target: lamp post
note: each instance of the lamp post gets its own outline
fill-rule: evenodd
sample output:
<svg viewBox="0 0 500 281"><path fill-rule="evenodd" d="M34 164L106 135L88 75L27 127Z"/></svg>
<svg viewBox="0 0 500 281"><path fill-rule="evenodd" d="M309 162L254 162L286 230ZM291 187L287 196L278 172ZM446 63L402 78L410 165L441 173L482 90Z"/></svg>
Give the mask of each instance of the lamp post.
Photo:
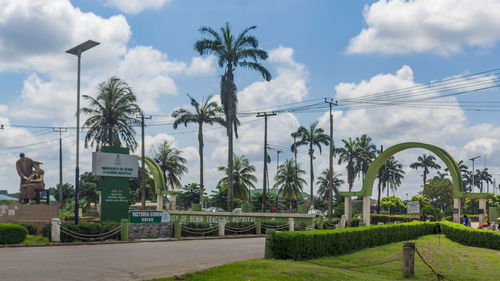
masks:
<svg viewBox="0 0 500 281"><path fill-rule="evenodd" d="M100 44L100 43L90 40L85 42L66 51L68 53L77 56L78 60L77 81L77 106L76 137L76 156L75 179L75 209L74 213L75 217L75 224L78 224L79 195L79 148L80 110L80 74L81 58L81 54L89 49L94 47Z"/></svg>
<svg viewBox="0 0 500 281"><path fill-rule="evenodd" d="M473 190L475 182L474 169L474 160L482 156L477 156L472 158L468 159L471 161L472 161L472 172L471 174L472 178L471 178L472 180L471 193Z"/></svg>

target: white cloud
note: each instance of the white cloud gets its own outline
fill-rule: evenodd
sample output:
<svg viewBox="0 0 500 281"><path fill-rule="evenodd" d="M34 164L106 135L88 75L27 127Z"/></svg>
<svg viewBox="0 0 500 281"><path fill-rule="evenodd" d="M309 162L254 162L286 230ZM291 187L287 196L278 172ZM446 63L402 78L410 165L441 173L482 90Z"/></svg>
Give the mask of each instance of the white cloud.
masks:
<svg viewBox="0 0 500 281"><path fill-rule="evenodd" d="M500 8L500 2L495 0L480 0L476 1L460 0L416 0L412 1L398 0L382 0L364 7L363 14L368 27L363 29L356 37L352 38L347 49L347 53L372 53L395 54L433 52L444 55L461 52L465 46L488 48L494 45L500 38L500 19L496 13Z"/></svg>
<svg viewBox="0 0 500 281"><path fill-rule="evenodd" d="M115 7L124 13L135 14L142 12L143 10L150 9L158 10L166 4L170 3L173 0L107 0L107 4L111 6Z"/></svg>
<svg viewBox="0 0 500 281"><path fill-rule="evenodd" d="M476 138L466 144L464 147L468 152L475 153L481 153L481 155L490 155L493 151L497 150L496 148L498 144L498 140L496 139L484 137L482 138Z"/></svg>

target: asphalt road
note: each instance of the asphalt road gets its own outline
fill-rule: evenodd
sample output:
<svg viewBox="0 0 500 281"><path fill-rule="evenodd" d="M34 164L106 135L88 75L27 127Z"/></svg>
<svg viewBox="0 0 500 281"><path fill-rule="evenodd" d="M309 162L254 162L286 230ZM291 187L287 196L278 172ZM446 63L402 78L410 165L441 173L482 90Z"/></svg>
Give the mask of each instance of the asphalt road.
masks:
<svg viewBox="0 0 500 281"><path fill-rule="evenodd" d="M40 280L139 280L173 276L188 272L200 270L232 262L263 258L265 238L243 238L239 239L225 239L152 242L117 244L67 246L7 248L0 248L0 280Z"/></svg>

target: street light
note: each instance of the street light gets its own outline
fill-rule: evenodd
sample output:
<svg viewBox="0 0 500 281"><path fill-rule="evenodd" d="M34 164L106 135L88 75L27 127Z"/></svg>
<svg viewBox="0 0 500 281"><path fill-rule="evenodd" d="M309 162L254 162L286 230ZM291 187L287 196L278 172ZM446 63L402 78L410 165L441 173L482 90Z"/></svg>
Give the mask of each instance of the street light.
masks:
<svg viewBox="0 0 500 281"><path fill-rule="evenodd" d="M481 157L482 156L478 156L468 159L472 161L472 172L471 174L472 178L472 182L471 191L472 193L475 183L474 168L474 160Z"/></svg>
<svg viewBox="0 0 500 281"><path fill-rule="evenodd" d="M81 54L89 49L94 47L100 44L100 43L90 40L89 40L65 52L74 55L78 57L77 87L77 111L76 134L76 157L75 180L75 224L78 224L79 195L79 140L80 106L80 72L81 58Z"/></svg>

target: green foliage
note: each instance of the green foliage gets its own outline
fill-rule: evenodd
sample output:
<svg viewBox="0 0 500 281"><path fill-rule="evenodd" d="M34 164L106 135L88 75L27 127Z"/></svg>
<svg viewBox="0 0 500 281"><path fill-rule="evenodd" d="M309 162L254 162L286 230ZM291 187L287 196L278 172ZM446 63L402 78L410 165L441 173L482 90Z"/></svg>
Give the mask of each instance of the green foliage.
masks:
<svg viewBox="0 0 500 281"><path fill-rule="evenodd" d="M315 258L325 256L333 256L345 254L353 251L399 241L415 239L420 236L434 233L437 223L415 222L410 223L382 225L341 229L329 230L286 232L276 232L269 234L266 238L266 245L271 251L272 257L280 259L294 259L298 260Z"/></svg>
<svg viewBox="0 0 500 281"><path fill-rule="evenodd" d="M28 230L23 226L18 224L4 223L0 223L0 244L18 244L25 240L28 233Z"/></svg>
<svg viewBox="0 0 500 281"><path fill-rule="evenodd" d="M393 222L397 221L404 222L413 222L414 220L418 220L421 218L417 215L391 215L375 214L371 214L370 219L371 217L371 224L374 225L378 224L379 222L383 222L384 224ZM434 221L434 216L428 214L427 219Z"/></svg>
<svg viewBox="0 0 500 281"><path fill-rule="evenodd" d="M439 223L441 231L445 234L447 238L453 241L466 245L476 247L487 248L491 249L500 250L500 232L491 230L476 229L459 224L454 223L450 222L441 222Z"/></svg>
<svg viewBox="0 0 500 281"><path fill-rule="evenodd" d="M390 214L405 214L406 212L406 206L402 201L401 199L395 196L390 196L392 197L386 197L382 198L380 202L380 206L382 209L390 212Z"/></svg>
<svg viewBox="0 0 500 281"><path fill-rule="evenodd" d="M259 212L262 208L263 194L262 192L256 192L251 195L250 202L253 206L253 210L259 210ZM276 196L274 193L268 192L266 194L266 204L267 208L271 208L275 206L276 202Z"/></svg>
<svg viewBox="0 0 500 281"><path fill-rule="evenodd" d="M29 235L37 235L38 231L36 226L32 224L19 224L21 225L27 229Z"/></svg>
<svg viewBox="0 0 500 281"><path fill-rule="evenodd" d="M74 198L75 196L75 192L74 187L72 184L68 183L64 183L62 187L63 191L63 201L65 201L71 198ZM58 203L59 201L59 193L60 185L58 184L57 183L56 188L51 187L50 190L50 195L54 196L54 197Z"/></svg>
<svg viewBox="0 0 500 281"><path fill-rule="evenodd" d="M51 225L50 223L48 224L44 224L40 230L40 235L46 238L50 241L51 239Z"/></svg>
<svg viewBox="0 0 500 281"><path fill-rule="evenodd" d="M225 233L225 234L230 235L252 234L256 234L256 230L255 227L252 228L246 231L242 231L242 230L247 229L256 223L252 222L230 222L226 224Z"/></svg>
<svg viewBox="0 0 500 281"><path fill-rule="evenodd" d="M256 189L254 183L258 180L254 175L255 170L255 166L251 165L245 155L239 156L235 154L233 156L234 164L232 173L233 185L232 183L233 190L233 194L234 198L237 198L246 202L248 202L250 197L250 188ZM229 185L229 169L224 166L220 166L217 170L224 172L225 176L219 181L218 185L225 188Z"/></svg>
<svg viewBox="0 0 500 281"><path fill-rule="evenodd" d="M154 161L151 161L151 159L146 158L148 165L156 168L150 169L154 176L160 168L164 175L164 183L160 180L162 179L157 176L156 177L157 182L154 183L162 187L156 188L157 192L166 189L170 186L172 191L173 189L182 187L181 178L184 174L188 172L188 168L185 164L186 160L182 155L182 151L174 147L173 143L169 141L164 141L164 142L153 148ZM167 187L161 186L163 184Z"/></svg>
<svg viewBox="0 0 500 281"><path fill-rule="evenodd" d="M73 232L81 234L90 235L95 235L99 234L106 233L120 226L120 223L116 222L101 222L103 223L95 222L80 222L76 225L72 222L65 221L61 223L61 227L68 229ZM61 231L61 242L73 242L78 240L66 234ZM118 233L106 239L120 240L120 231ZM48 232L49 237L45 236L50 239L50 232Z"/></svg>
<svg viewBox="0 0 500 281"><path fill-rule="evenodd" d="M176 198L176 203L178 207L184 210L186 210L191 207L191 206L194 202L196 204L200 203L200 185L196 183L192 183L185 185L182 189L182 193L178 194Z"/></svg>
<svg viewBox="0 0 500 281"><path fill-rule="evenodd" d="M421 211L425 206L427 206L431 204L429 199L425 197L418 195L417 196L413 196L411 199L411 201L418 201L420 206Z"/></svg>
<svg viewBox="0 0 500 281"><path fill-rule="evenodd" d="M433 206L441 209L445 209L452 204L453 200L453 185L450 179L433 179L424 185L424 188L421 194L423 197L428 198Z"/></svg>
<svg viewBox="0 0 500 281"><path fill-rule="evenodd" d="M422 208L422 213L424 213L429 216L431 216L437 219L438 220L440 220L441 216L441 213L439 209L438 208L431 205L427 205Z"/></svg>
<svg viewBox="0 0 500 281"><path fill-rule="evenodd" d="M189 230L189 233L184 230L181 231L181 237L184 237L189 236L194 237L217 236L218 234L218 230L217 228L212 231L208 233L202 233L207 231L206 229L214 225L212 223L212 225L208 223L199 223L191 222L189 223L184 223L181 225Z"/></svg>

